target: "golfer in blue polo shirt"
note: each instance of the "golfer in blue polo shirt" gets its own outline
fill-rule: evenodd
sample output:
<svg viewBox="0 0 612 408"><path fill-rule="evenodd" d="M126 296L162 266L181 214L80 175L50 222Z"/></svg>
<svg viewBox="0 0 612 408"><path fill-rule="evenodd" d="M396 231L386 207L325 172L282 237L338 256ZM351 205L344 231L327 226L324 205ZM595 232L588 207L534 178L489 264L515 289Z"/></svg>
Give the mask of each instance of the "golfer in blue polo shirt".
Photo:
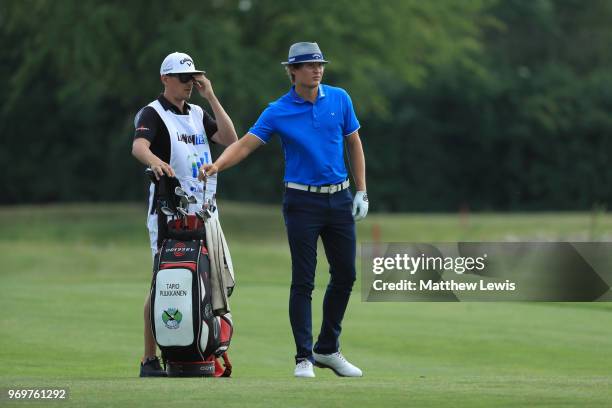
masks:
<svg viewBox="0 0 612 408"><path fill-rule="evenodd" d="M316 43L301 42L290 46L288 61L283 63L292 82L290 91L268 106L245 136L228 147L214 164L204 166L199 170L201 179L237 164L258 147L268 142L274 134L280 135L285 157L285 189L283 210L292 260L292 277L289 307L290 320L297 349L295 377L314 377L313 364L319 367L330 368L339 376L362 377L362 371L347 361L339 351L339 340L341 325L356 275L355 264L356 249L355 222L365 218L368 210L365 175L365 160L358 132L360 125L356 117L350 97L344 89L321 84L326 61ZM311 295L314 285L317 251L317 240L321 237L330 267L330 279L323 302L323 321L318 339L313 349L311 309ZM343 149L345 141L348 147L356 192L355 197L350 193L348 176L343 157Z"/></svg>

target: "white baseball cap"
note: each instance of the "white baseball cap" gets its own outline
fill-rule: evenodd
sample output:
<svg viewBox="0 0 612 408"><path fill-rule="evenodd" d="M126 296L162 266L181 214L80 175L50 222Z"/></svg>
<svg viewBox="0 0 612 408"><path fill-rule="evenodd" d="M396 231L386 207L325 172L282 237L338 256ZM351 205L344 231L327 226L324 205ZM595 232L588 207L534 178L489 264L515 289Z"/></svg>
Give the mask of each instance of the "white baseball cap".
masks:
<svg viewBox="0 0 612 408"><path fill-rule="evenodd" d="M187 54L179 52L175 52L168 55L163 61L160 68L160 75L165 75L175 73L204 73L205 71L196 70L195 65L192 58Z"/></svg>

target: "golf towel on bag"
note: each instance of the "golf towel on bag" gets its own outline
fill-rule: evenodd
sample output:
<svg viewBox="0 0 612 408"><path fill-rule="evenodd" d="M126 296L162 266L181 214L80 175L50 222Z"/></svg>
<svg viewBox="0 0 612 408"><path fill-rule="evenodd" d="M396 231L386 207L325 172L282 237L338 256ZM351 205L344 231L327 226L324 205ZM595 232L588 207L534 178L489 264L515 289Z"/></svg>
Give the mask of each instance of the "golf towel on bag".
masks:
<svg viewBox="0 0 612 408"><path fill-rule="evenodd" d="M153 333L167 367L168 375L187 376L229 376L231 372L231 364L226 354L233 332L233 324L231 314L226 312L214 311L209 253L202 240L187 241L171 239L165 239L157 256L151 289L151 317ZM217 360L221 356L225 363L225 370Z"/></svg>
<svg viewBox="0 0 612 408"><path fill-rule="evenodd" d="M212 217L206 220L205 225L206 244L209 249L211 272L212 298L212 306L215 313L223 314L230 312L230 308L228 298L232 293L235 284L234 271L230 253L224 234L219 221L218 217Z"/></svg>

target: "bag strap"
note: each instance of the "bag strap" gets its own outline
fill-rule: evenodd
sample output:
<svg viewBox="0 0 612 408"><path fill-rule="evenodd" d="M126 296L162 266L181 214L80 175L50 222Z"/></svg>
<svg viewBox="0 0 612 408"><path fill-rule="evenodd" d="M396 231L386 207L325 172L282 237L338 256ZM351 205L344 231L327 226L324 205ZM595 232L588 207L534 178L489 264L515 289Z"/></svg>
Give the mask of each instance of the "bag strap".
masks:
<svg viewBox="0 0 612 408"><path fill-rule="evenodd" d="M216 377L230 377L232 372L232 364L226 351L220 356L223 362L223 366L219 360L219 358L213 355L209 357L206 361L214 361L215 369L213 376Z"/></svg>

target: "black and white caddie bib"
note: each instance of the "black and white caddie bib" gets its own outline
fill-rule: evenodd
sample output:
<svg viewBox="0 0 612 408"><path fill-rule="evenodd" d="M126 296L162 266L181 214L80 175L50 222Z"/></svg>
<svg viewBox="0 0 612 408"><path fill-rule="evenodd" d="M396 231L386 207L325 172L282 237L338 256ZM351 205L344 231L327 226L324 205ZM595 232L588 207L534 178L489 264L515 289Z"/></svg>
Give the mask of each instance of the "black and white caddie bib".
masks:
<svg viewBox="0 0 612 408"><path fill-rule="evenodd" d="M199 168L204 164L213 163L207 136L203 124L203 112L201 107L191 104L188 115L174 113L164 108L156 99L149 104L158 114L167 128L170 139L170 165L173 169L184 191L197 198L197 204L190 204L188 212L192 213L201 209L205 199L214 203L216 197L217 175L208 178L206 184L206 191L204 191L204 183L197 179ZM157 214L153 214L149 211L147 225L150 233L151 247L155 255L157 244ZM153 204L154 188L153 182L150 187L149 210Z"/></svg>
<svg viewBox="0 0 612 408"><path fill-rule="evenodd" d="M202 108L196 105L189 104L190 108L189 115L177 114L163 108L160 102L156 100L149 104L159 115L168 129L171 145L171 151L170 164L185 191L196 196L199 204L189 210L194 211L200 208L204 198L203 183L197 180L199 168L204 164L212 163L210 148L203 124L203 113ZM206 199L213 199L216 192L216 175L207 179L206 190Z"/></svg>

